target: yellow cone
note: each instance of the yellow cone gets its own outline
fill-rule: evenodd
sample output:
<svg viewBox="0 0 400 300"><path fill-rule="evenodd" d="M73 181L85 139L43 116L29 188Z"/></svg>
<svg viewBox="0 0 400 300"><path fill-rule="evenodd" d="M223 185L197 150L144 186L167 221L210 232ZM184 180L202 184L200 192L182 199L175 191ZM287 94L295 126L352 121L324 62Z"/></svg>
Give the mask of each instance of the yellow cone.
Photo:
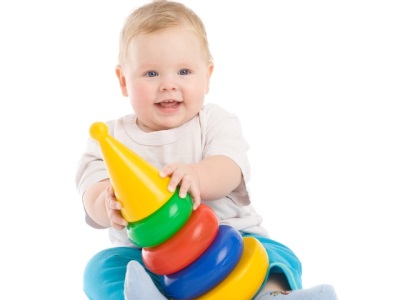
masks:
<svg viewBox="0 0 400 300"><path fill-rule="evenodd" d="M170 199L173 193L168 191L167 187L169 182L169 177L163 179L159 175L159 170L146 161L113 137L109 135L107 125L102 122L95 122L90 128L90 134L92 138L98 141L117 199L122 205L122 214L127 222L136 222L148 216L160 208L166 202Z"/></svg>

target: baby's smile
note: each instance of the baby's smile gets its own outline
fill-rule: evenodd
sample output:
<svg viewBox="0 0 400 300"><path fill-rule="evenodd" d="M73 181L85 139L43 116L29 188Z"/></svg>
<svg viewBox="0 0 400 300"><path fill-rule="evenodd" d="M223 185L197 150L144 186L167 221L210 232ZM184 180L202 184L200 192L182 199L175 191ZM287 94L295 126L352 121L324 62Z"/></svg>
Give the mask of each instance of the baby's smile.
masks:
<svg viewBox="0 0 400 300"><path fill-rule="evenodd" d="M158 103L156 103L156 105L161 107L162 108L178 108L182 102L174 100L168 100Z"/></svg>

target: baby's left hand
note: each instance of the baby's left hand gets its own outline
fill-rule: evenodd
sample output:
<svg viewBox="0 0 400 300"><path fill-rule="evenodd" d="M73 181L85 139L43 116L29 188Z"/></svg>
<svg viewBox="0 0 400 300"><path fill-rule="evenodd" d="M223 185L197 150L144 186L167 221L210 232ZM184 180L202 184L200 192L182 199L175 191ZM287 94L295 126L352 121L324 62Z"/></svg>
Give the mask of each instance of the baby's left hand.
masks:
<svg viewBox="0 0 400 300"><path fill-rule="evenodd" d="M169 192L174 192L178 186L180 186L179 193L180 198L185 198L188 191L191 196L193 201L193 207L194 211L200 204L201 200L200 196L199 183L198 177L196 173L190 165L185 164L174 163L165 166L159 173L162 178L169 176L171 177L168 187Z"/></svg>

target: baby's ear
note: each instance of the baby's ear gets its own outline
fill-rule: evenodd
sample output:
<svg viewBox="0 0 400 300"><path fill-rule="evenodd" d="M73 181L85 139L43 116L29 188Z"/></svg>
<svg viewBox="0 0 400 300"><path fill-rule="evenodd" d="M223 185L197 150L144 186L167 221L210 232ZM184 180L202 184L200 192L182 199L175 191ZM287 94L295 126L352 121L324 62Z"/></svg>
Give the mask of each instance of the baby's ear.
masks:
<svg viewBox="0 0 400 300"><path fill-rule="evenodd" d="M121 65L117 65L115 69L116 74L118 78L121 90L123 96L127 97L128 96L126 84L126 80L124 75L123 72Z"/></svg>
<svg viewBox="0 0 400 300"><path fill-rule="evenodd" d="M210 79L214 69L214 65L211 63L210 63L207 70L207 77L206 92L205 90L206 94L209 92Z"/></svg>

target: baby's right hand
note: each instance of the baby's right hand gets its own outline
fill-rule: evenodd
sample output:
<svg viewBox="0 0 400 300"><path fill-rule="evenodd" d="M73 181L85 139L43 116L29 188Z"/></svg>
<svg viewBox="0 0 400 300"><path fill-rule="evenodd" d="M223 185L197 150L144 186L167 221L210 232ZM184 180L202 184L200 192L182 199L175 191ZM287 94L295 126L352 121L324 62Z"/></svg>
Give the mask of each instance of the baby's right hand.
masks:
<svg viewBox="0 0 400 300"><path fill-rule="evenodd" d="M122 217L121 208L122 208L121 203L117 201L113 188L109 186L106 191L105 200L105 205L107 213L110 223L111 227L112 227L118 230L121 230L128 225L126 220Z"/></svg>

